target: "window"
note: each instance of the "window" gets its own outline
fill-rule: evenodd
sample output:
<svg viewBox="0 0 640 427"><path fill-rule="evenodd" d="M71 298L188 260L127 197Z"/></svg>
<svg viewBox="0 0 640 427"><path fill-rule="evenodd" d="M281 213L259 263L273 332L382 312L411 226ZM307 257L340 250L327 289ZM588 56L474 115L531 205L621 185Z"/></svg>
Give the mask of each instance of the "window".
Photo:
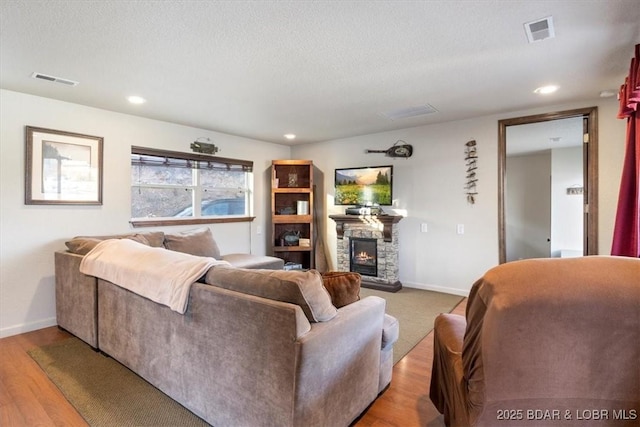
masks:
<svg viewBox="0 0 640 427"><path fill-rule="evenodd" d="M252 170L253 162L249 161L216 157L200 154L160 150L133 146L131 152L131 223L135 226L151 226L172 224L247 221L251 220L252 183L253 179Z"/></svg>

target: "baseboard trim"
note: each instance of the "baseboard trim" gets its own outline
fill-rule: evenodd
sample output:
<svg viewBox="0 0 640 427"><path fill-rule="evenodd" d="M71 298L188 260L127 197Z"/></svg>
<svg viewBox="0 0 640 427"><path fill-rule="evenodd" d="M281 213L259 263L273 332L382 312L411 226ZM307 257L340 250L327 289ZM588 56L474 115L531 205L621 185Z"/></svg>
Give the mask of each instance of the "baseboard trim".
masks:
<svg viewBox="0 0 640 427"><path fill-rule="evenodd" d="M24 324L15 325L10 327L0 329L0 338L3 338L44 328L57 325L56 317L49 318L30 323Z"/></svg>
<svg viewBox="0 0 640 427"><path fill-rule="evenodd" d="M467 297L469 296L469 290L465 290L454 288L425 284L420 283L410 282L403 281L403 287L413 288L432 291Z"/></svg>

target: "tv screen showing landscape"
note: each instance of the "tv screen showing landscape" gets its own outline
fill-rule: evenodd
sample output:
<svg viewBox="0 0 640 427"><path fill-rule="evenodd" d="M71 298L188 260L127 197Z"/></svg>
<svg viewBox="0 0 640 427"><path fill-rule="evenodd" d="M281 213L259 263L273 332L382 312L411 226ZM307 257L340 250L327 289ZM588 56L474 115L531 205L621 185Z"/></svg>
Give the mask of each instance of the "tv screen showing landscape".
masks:
<svg viewBox="0 0 640 427"><path fill-rule="evenodd" d="M335 205L375 205L388 206L392 205L392 184L393 166L387 166L363 167L335 169Z"/></svg>

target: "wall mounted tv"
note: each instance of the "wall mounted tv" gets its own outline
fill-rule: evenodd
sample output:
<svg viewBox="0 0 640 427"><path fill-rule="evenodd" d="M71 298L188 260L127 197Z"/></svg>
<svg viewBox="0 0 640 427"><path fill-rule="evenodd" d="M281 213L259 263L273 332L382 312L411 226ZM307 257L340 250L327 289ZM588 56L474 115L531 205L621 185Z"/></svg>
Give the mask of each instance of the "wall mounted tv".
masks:
<svg viewBox="0 0 640 427"><path fill-rule="evenodd" d="M372 205L391 206L393 198L392 189L393 165L383 166L344 168L335 170L335 205L354 205L363 206Z"/></svg>

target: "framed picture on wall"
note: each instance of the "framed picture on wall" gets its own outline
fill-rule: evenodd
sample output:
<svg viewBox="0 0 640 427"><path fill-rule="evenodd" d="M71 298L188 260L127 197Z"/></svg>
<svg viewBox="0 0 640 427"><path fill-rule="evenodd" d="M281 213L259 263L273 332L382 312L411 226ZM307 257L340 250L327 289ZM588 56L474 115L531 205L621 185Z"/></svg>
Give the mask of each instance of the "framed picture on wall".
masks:
<svg viewBox="0 0 640 427"><path fill-rule="evenodd" d="M30 205L58 204L71 205L102 205L103 138L75 133L29 126L26 126L25 185L25 204Z"/></svg>

